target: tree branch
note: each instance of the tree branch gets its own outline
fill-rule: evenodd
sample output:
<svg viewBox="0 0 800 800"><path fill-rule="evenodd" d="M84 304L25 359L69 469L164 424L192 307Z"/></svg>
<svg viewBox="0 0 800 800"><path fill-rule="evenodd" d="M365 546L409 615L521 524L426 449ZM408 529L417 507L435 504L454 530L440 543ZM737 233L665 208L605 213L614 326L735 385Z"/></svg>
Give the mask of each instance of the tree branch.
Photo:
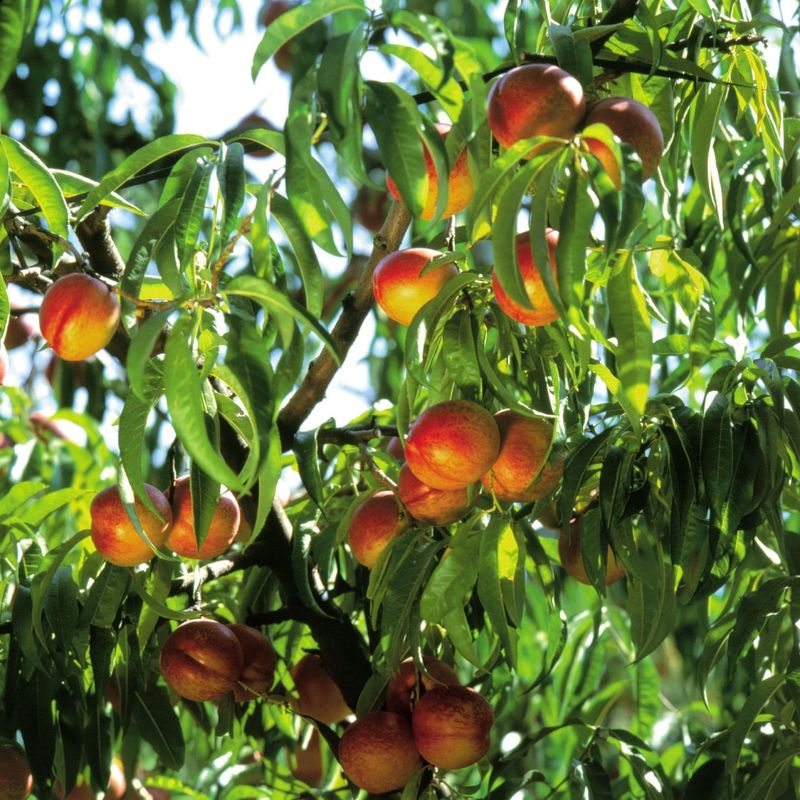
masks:
<svg viewBox="0 0 800 800"><path fill-rule="evenodd" d="M111 229L107 218L111 207L99 206L75 227L76 234L82 246L88 255L91 265L95 272L116 282L121 279L125 271L125 264L111 236Z"/></svg>

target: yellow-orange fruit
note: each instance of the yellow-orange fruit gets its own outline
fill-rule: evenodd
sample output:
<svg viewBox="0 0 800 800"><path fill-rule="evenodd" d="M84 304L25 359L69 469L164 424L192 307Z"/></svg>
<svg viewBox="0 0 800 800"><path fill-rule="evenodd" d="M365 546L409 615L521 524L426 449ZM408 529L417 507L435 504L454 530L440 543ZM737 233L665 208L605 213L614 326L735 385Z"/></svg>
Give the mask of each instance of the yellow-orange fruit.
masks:
<svg viewBox="0 0 800 800"><path fill-rule="evenodd" d="M172 507L173 519L166 541L167 546L180 555L187 558L202 559L214 558L225 552L235 539L238 532L241 519L239 504L230 492L226 492L219 497L206 537L201 548L198 550L195 532L193 510L189 476L184 476L175 482Z"/></svg>
<svg viewBox="0 0 800 800"><path fill-rule="evenodd" d="M412 657L403 661L388 683L386 695L386 709L390 711L410 718L415 704L424 693L439 685L454 686L461 685L458 677L452 667L444 662L434 657L425 655L422 659L428 674L419 671Z"/></svg>
<svg viewBox="0 0 800 800"><path fill-rule="evenodd" d="M198 701L219 699L234 689L244 669L244 655L237 635L226 625L210 619L196 619L183 623L171 633L164 643L160 657L160 668L165 681L177 694L186 699Z"/></svg>
<svg viewBox="0 0 800 800"><path fill-rule="evenodd" d="M367 498L356 510L351 519L348 529L348 543L355 559L361 564L371 569L390 542L404 531L408 526L409 522L398 503L393 491L381 491Z"/></svg>
<svg viewBox="0 0 800 800"><path fill-rule="evenodd" d="M609 97L591 103L588 108L584 126L600 123L607 125L618 138L632 147L642 162L642 179L651 178L656 172L662 156L664 147L663 133L656 117L648 107L633 99L624 97ZM599 140L587 136L585 143L589 150L600 162L617 189L621 190L621 178L619 166L611 151Z"/></svg>
<svg viewBox="0 0 800 800"><path fill-rule="evenodd" d="M368 792L377 794L401 789L423 764L415 745L410 722L406 717L386 711L373 711L359 718L346 729L341 738L338 750L338 758L345 774L352 783Z"/></svg>
<svg viewBox="0 0 800 800"><path fill-rule="evenodd" d="M442 254L438 251L426 248L414 248L392 252L383 258L377 266L373 274L373 293L376 301L383 311L394 321L407 326L423 306L435 297L446 283L458 274L458 270L454 263L442 264L423 273L430 261Z"/></svg>
<svg viewBox="0 0 800 800"><path fill-rule="evenodd" d="M427 762L445 769L458 769L475 763L487 753L490 745L490 733L494 719L492 708L482 695L470 688L462 686L437 686L426 692L417 703L412 714L412 726L417 749Z"/></svg>
<svg viewBox="0 0 800 800"><path fill-rule="evenodd" d="M452 216L466 208L471 201L474 191L474 181L470 170L467 151L465 147L458 155L448 178L448 192L446 205L442 213L442 217ZM420 216L424 220L431 220L434 216L438 199L438 173L428 147L423 144L423 153L427 176L426 199ZM400 199L400 194L394 181L387 174L387 187L389 191L395 198ZM452 126L438 123L434 126L443 138L447 136Z"/></svg>
<svg viewBox="0 0 800 800"><path fill-rule="evenodd" d="M122 503L118 489L115 485L106 488L96 495L90 506L91 520L91 538L96 548L107 561L119 566L130 567L150 560L154 553L144 540L139 536ZM172 518L172 510L164 495L155 487L145 484L147 495L159 513L160 519L136 497L134 504L135 512L141 526L155 547L159 547L164 544Z"/></svg>
<svg viewBox="0 0 800 800"><path fill-rule="evenodd" d="M295 744L294 753L294 761L290 768L294 777L313 787L318 787L322 781L323 775L323 765L319 732L316 728L312 728L308 737L307 741L299 741Z"/></svg>
<svg viewBox="0 0 800 800"><path fill-rule="evenodd" d="M476 403L465 400L452 400L439 403L425 410L411 426L406 442L405 456L407 464L416 477L425 484L436 489L452 490L466 487L475 482L492 466L499 452L500 436L495 420L488 411Z"/></svg>
<svg viewBox="0 0 800 800"><path fill-rule="evenodd" d="M247 702L269 691L273 684L275 671L277 663L277 655L269 639L260 631L248 625L236 623L226 626L236 635L242 649L244 666L237 683L234 687L234 698L236 702Z"/></svg>
<svg viewBox="0 0 800 800"><path fill-rule="evenodd" d="M42 335L59 357L68 361L82 361L105 347L111 340L118 326L120 315L119 302L110 288L101 281L83 273L71 273L57 280L47 291L40 306L39 319Z"/></svg>
<svg viewBox="0 0 800 800"><path fill-rule="evenodd" d="M33 787L33 778L30 767L24 754L17 746L10 744L0 744L0 800L24 800L31 794Z"/></svg>
<svg viewBox="0 0 800 800"><path fill-rule="evenodd" d="M558 542L559 559L564 570L577 581L587 585L591 584L584 565L581 548L581 515L573 518L560 532ZM605 582L608 587L626 574L622 561L618 561L610 546L607 551L606 572Z"/></svg>
<svg viewBox="0 0 800 800"><path fill-rule="evenodd" d="M523 232L516 237L515 248L517 262L526 292L533 308L526 308L510 298L500 284L495 269L492 274L492 284L495 297L502 310L512 319L532 327L541 326L554 322L559 318L559 314L552 302L534 260L528 232ZM557 231L548 228L546 236L552 276L557 286L557 265L555 259L555 251L558 243L559 235Z"/></svg>
<svg viewBox="0 0 800 800"><path fill-rule="evenodd" d="M585 112L585 103L581 84L568 73L554 65L536 65L530 64L516 67L499 78L489 92L487 103L488 122L494 136L503 147L510 147L519 140L544 135L568 139L572 137Z"/></svg>
<svg viewBox="0 0 800 800"><path fill-rule="evenodd" d="M295 685L298 697L294 704L299 713L329 725L340 722L350 715L351 711L343 697L339 688L324 667L318 654L308 653L292 668L291 675Z"/></svg>
<svg viewBox="0 0 800 800"><path fill-rule="evenodd" d="M485 489L493 491L497 499L508 502L532 502L549 494L558 482L563 471L563 457L550 461L546 460L553 436L553 424L543 419L525 417L507 408L495 415L501 438L500 454L492 467L481 479Z"/></svg>
<svg viewBox="0 0 800 800"><path fill-rule="evenodd" d="M420 523L434 525L447 525L463 517L474 504L477 494L473 485L462 488L451 490L436 489L425 484L417 478L405 463L399 471L397 486L397 495L409 514Z"/></svg>

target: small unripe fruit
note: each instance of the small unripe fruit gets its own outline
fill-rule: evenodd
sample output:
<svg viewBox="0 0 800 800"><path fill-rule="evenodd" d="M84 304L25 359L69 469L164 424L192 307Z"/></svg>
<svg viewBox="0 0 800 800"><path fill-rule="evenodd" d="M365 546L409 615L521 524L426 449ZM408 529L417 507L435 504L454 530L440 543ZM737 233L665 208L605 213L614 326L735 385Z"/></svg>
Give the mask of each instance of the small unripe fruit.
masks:
<svg viewBox="0 0 800 800"><path fill-rule="evenodd" d="M559 535L558 544L559 560L565 571L573 578L579 582L587 585L591 584L584 565L581 547L581 534L582 518L579 514L571 520L569 524L562 529ZM609 586L625 576L625 569L623 563L617 559L610 546L607 551L605 585Z"/></svg>
<svg viewBox="0 0 800 800"><path fill-rule="evenodd" d="M101 281L82 273L72 273L57 280L47 291L40 306L39 318L42 335L60 358L69 361L82 361L105 347L111 340L117 328L120 317L120 308L118 300L110 288Z"/></svg>
<svg viewBox="0 0 800 800"><path fill-rule="evenodd" d="M530 502L540 499L550 493L557 483L563 471L563 459L546 460L553 436L553 424L543 419L525 417L507 408L495 415L501 438L500 454L491 469L481 479L485 489L493 491L497 499L508 502Z"/></svg>
<svg viewBox="0 0 800 800"><path fill-rule="evenodd" d="M19 747L13 744L1 743L0 748L0 800L25 800L31 794L33 787L33 778L30 767L25 756Z"/></svg>
<svg viewBox="0 0 800 800"><path fill-rule="evenodd" d="M373 711L358 719L345 730L339 743L338 757L344 773L352 783L368 792L377 794L401 789L423 764L415 745L410 723L405 717L386 711Z"/></svg>
<svg viewBox="0 0 800 800"><path fill-rule="evenodd" d="M348 543L355 559L361 564L371 569L387 546L408 527L409 522L398 503L395 494L390 491L381 491L369 497L357 508L350 521L348 529Z"/></svg>
<svg viewBox="0 0 800 800"><path fill-rule="evenodd" d="M499 78L492 87L488 96L488 122L494 136L503 147L508 148L519 140L544 135L568 139L572 137L586 109L581 84L568 73L554 65L529 64L516 67Z"/></svg>
<svg viewBox="0 0 800 800"><path fill-rule="evenodd" d="M478 493L472 485L460 489L448 490L436 489L425 484L417 478L405 463L398 473L397 495L411 516L420 523L432 525L448 525L463 517L474 504Z"/></svg>
<svg viewBox="0 0 800 800"><path fill-rule="evenodd" d="M319 655L314 653L308 653L292 668L291 675L295 685L298 697L293 704L299 713L329 725L340 722L350 715L351 711L343 697L339 688L325 668Z"/></svg>
<svg viewBox="0 0 800 800"><path fill-rule="evenodd" d="M187 621L174 630L166 640L161 652L160 663L161 672L168 685L183 698L198 701L219 699L235 688L244 668L244 655L238 637L227 625L207 618Z"/></svg>
<svg viewBox="0 0 800 800"><path fill-rule="evenodd" d="M450 665L434 657L425 655L423 661L427 673L419 672L413 658L405 659L389 681L386 694L386 706L387 710L410 718L415 704L424 693L439 685L454 686L461 685L458 677Z"/></svg>
<svg viewBox="0 0 800 800"><path fill-rule="evenodd" d="M252 627L239 623L226 626L237 636L243 653L244 667L237 683L234 687L234 701L239 702L247 702L269 691L273 684L277 658L274 648L268 638L260 631Z"/></svg>
<svg viewBox="0 0 800 800"><path fill-rule="evenodd" d="M472 199L474 188L473 178L469 168L467 149L465 147L457 156L449 176L447 202L441 217L451 216L466 208ZM438 173L432 157L426 145L423 144L423 153L427 176L427 184L426 197L423 209L420 215L423 220L431 220L434 216L438 199ZM389 191L395 198L400 199L400 194L394 181L387 174L387 187ZM442 137L446 137L452 126L437 123L435 127Z"/></svg>
<svg viewBox="0 0 800 800"><path fill-rule="evenodd" d="M186 558L201 559L215 558L225 552L236 538L241 520L239 504L230 492L226 492L219 497L206 537L201 548L198 550L194 524L194 517L189 476L184 476L175 482L172 507L173 521L166 540L167 546L180 555Z"/></svg>
<svg viewBox="0 0 800 800"><path fill-rule="evenodd" d="M411 426L406 441L406 462L416 477L425 484L436 489L452 490L466 487L478 480L493 464L499 452L500 436L496 423L490 412L474 402L465 400L452 400L439 403L425 410Z"/></svg>
<svg viewBox="0 0 800 800"><path fill-rule="evenodd" d="M425 693L416 705L412 715L412 725L416 746L423 758L435 766L447 769L458 769L475 763L487 753L490 745L490 733L494 719L492 708L482 695L470 688L461 686L438 686Z"/></svg>
<svg viewBox="0 0 800 800"><path fill-rule="evenodd" d="M150 547L138 534L121 501L118 488L114 485L106 488L96 495L91 504L91 537L96 548L107 561L119 566L130 567L149 561L154 555ZM134 504L135 512L141 526L155 547L159 547L164 544L172 518L172 511L163 493L153 486L145 484L147 495L159 513L161 519L136 498Z"/></svg>
<svg viewBox="0 0 800 800"><path fill-rule="evenodd" d="M492 285L495 297L502 310L511 318L528 326L535 327L552 323L559 318L559 314L552 301L543 282L537 266L534 261L528 232L523 232L516 237L515 248L517 262L526 292L533 308L526 308L510 298L501 285L494 270L492 276ZM555 259L555 251L558 243L559 235L557 231L548 228L546 235L552 277L557 286L557 265Z"/></svg>
<svg viewBox="0 0 800 800"><path fill-rule="evenodd" d="M383 258L377 266L373 274L373 292L377 303L390 319L404 325L410 324L414 317L422 307L436 296L449 280L458 275L458 269L452 262L441 265L423 272L431 261L442 254L438 251L426 248L414 248L392 252Z"/></svg>

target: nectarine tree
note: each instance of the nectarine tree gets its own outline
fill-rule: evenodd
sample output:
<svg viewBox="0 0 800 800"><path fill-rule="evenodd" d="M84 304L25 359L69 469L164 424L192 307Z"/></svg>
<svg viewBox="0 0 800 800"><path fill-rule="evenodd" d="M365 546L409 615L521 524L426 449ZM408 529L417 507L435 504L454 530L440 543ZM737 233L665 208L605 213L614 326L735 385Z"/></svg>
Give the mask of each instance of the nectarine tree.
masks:
<svg viewBox="0 0 800 800"><path fill-rule="evenodd" d="M592 3L319 0L36 3L0 2L0 592L0 800L100 795L124 772L126 797L300 797L341 798L358 789L411 798L795 798L799 782L800 396L798 30L778 0L678 4L607 0ZM197 83L173 84L154 37L183 59L181 33L219 49L211 72L190 66Z"/></svg>

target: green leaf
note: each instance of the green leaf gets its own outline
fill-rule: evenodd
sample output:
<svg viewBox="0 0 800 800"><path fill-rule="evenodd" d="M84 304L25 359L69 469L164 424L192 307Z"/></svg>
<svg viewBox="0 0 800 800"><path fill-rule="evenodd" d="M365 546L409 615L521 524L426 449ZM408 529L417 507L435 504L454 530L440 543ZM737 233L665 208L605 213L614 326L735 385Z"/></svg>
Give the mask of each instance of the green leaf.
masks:
<svg viewBox="0 0 800 800"><path fill-rule="evenodd" d="M271 22L256 49L253 59L251 74L254 81L265 64L283 44L302 31L327 16L349 10L360 11L366 18L367 14L363 0L313 0L313 2L302 3L287 11Z"/></svg>
<svg viewBox="0 0 800 800"><path fill-rule="evenodd" d="M584 294L584 281L586 270L586 250L589 244L591 227L595 210L588 191L588 180L576 170L570 178L561 218L558 243L555 256L558 272L558 281L559 291L568 315L573 320L577 318L576 313L582 306Z"/></svg>
<svg viewBox="0 0 800 800"><path fill-rule="evenodd" d="M295 435L292 445L292 449L296 457L298 470L303 484L314 503L322 510L324 496L322 480L319 465L318 434L319 428L301 432Z"/></svg>
<svg viewBox="0 0 800 800"><path fill-rule="evenodd" d="M146 400L156 391L160 392L160 388L154 384L152 377L148 380L148 366L153 371L159 372L156 362L152 360L152 354L158 340L161 336L172 311L168 309L155 313L134 329L128 352L126 365L131 389L141 400Z"/></svg>
<svg viewBox="0 0 800 800"><path fill-rule="evenodd" d="M706 85L700 88L692 108L690 131L691 136L690 147L692 166L697 181L720 229L723 229L724 199L714 148L714 142L719 112L727 92L727 87L720 85Z"/></svg>
<svg viewBox="0 0 800 800"><path fill-rule="evenodd" d="M68 658L71 654L72 639L77 630L79 613L78 600L78 589L72 578L72 568L68 566L60 566L54 573L45 593L43 607L44 614L48 621L53 638L48 640L49 651L56 653L58 658Z"/></svg>
<svg viewBox="0 0 800 800"><path fill-rule="evenodd" d="M171 704L166 690L150 681L146 687L137 689L134 693L133 715L137 728L143 739L151 745L165 767L175 770L180 769L183 765L185 754L185 747L182 730L176 713Z"/></svg>
<svg viewBox="0 0 800 800"><path fill-rule="evenodd" d="M420 611L423 619L438 625L455 607L462 607L464 596L469 593L478 576L480 535L465 536L452 543L450 552L442 558L434 570L423 591L420 601Z"/></svg>
<svg viewBox="0 0 800 800"><path fill-rule="evenodd" d="M78 195L85 195L97 186L98 182L81 175L66 170L54 169L51 172L62 191L68 204L72 203ZM117 193L111 193L100 203L104 206L123 209L137 215L144 215L143 211Z"/></svg>
<svg viewBox="0 0 800 800"><path fill-rule="evenodd" d="M182 194L174 226L174 233L179 263L182 271L193 261L198 237L204 221L208 197L208 190L213 169L213 164L201 157L197 157L195 164L195 168L189 181Z"/></svg>
<svg viewBox="0 0 800 800"><path fill-rule="evenodd" d="M0 92L16 68L19 52L23 42L24 32L24 18L25 0L8 0L0 4Z"/></svg>
<svg viewBox="0 0 800 800"><path fill-rule="evenodd" d="M631 620L631 636L636 647L636 660L640 661L652 652L673 630L677 616L677 603L674 585L674 567L666 563L656 563L654 572L649 573L648 577L655 582L650 586L640 578L629 575L628 586L628 609Z"/></svg>
<svg viewBox="0 0 800 800"><path fill-rule="evenodd" d="M116 618L121 604L127 595L131 580L130 569L106 563L99 574L95 579L85 599L81 615L81 624L110 628Z"/></svg>
<svg viewBox="0 0 800 800"><path fill-rule="evenodd" d="M190 466L189 478L195 540L199 551L207 537L213 516L216 510L220 494L220 483L204 473L193 461ZM207 429L213 429L213 420L206 414L206 423Z"/></svg>
<svg viewBox="0 0 800 800"><path fill-rule="evenodd" d="M730 402L724 394L717 394L703 415L701 447L702 473L705 490L712 508L718 519L722 518L724 504L729 495L733 469L733 442L732 438Z"/></svg>
<svg viewBox="0 0 800 800"><path fill-rule="evenodd" d="M755 775L744 785L738 800L767 800L781 796L781 790L789 778L790 770L793 763L800 755L800 747L783 747L772 754L762 764Z"/></svg>
<svg viewBox="0 0 800 800"><path fill-rule="evenodd" d="M548 28L548 34L557 60L560 67L578 79L585 88L592 85L593 78L592 67L593 63L592 54L589 41L585 38L576 38L570 27L566 25L550 24Z"/></svg>
<svg viewBox="0 0 800 800"><path fill-rule="evenodd" d="M246 177L244 165L244 148L237 142L228 145L224 150L224 155L217 168L217 176L223 203L223 215L220 227L220 241L222 248L236 228L239 220L238 216L244 202Z"/></svg>

